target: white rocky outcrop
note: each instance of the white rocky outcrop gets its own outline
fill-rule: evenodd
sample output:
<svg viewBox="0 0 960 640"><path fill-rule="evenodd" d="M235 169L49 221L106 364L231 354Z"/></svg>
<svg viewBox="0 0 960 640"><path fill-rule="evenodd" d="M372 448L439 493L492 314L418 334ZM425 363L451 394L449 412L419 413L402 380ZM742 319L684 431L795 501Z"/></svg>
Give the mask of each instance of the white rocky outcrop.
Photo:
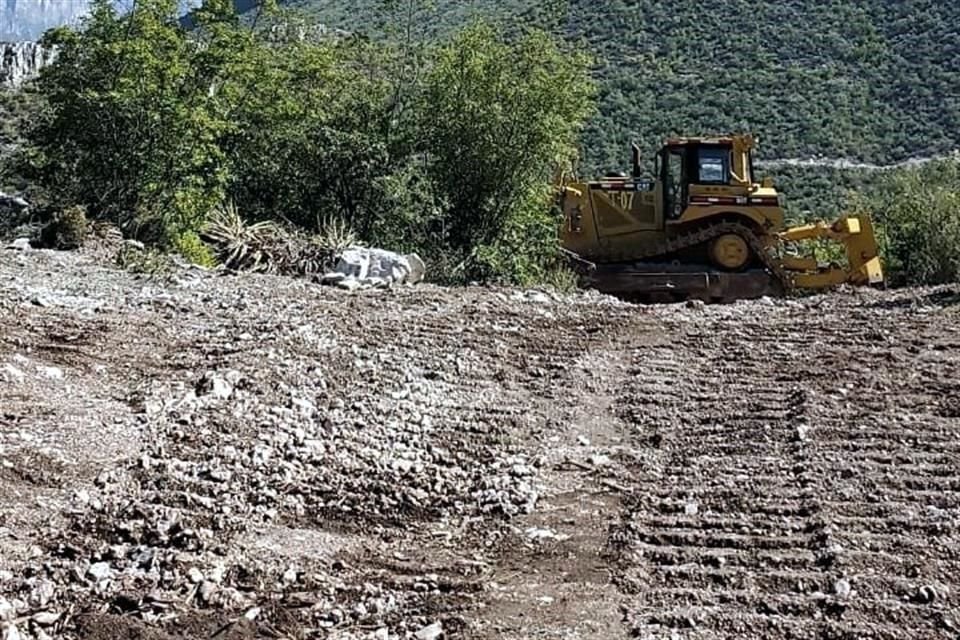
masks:
<svg viewBox="0 0 960 640"><path fill-rule="evenodd" d="M0 86L11 88L15 88L23 84L27 80L36 76L42 68L52 63L56 57L56 49L44 46L35 42L16 42L12 43L0 43Z"/></svg>
<svg viewBox="0 0 960 640"><path fill-rule="evenodd" d="M10 42L36 40L40 38L45 31L51 28L64 25L75 26L81 17L88 13L88 2L73 0L4 0L0 5L0 41Z"/></svg>

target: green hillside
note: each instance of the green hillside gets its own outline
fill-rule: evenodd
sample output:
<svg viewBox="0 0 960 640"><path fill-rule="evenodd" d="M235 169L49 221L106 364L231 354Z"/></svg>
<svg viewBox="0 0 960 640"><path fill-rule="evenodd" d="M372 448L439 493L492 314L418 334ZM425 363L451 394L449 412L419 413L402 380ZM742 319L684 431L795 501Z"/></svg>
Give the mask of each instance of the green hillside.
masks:
<svg viewBox="0 0 960 640"><path fill-rule="evenodd" d="M597 58L596 73L602 81L601 114L593 120L585 139L586 171L623 167L630 139L638 139L651 150L664 135L751 129L760 136L762 157L804 157L816 154L881 163L946 152L960 147L960 3L931 0L785 0L777 3L736 0L661 3L655 0L559 1L508 0L504 2L436 0L430 9L419 9L413 23L417 37L451 29L478 13L498 20L509 29L531 24L548 28L586 45ZM386 3L381 0L290 0L289 5L307 10L330 25L373 34L390 25L402 33L408 0Z"/></svg>

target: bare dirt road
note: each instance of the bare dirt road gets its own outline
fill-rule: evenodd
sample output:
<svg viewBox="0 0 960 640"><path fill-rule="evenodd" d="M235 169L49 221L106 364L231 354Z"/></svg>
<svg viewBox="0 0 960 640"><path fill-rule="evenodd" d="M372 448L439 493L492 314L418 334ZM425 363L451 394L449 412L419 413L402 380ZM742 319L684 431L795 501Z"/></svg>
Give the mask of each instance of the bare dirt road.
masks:
<svg viewBox="0 0 960 640"><path fill-rule="evenodd" d="M163 279L125 274L92 255L8 250L0 253L0 636L6 639L436 638L957 638L960 623L960 290L857 291L792 301L759 301L706 308L633 306L590 295L564 297L507 290L420 288L350 294L303 281L182 269Z"/></svg>

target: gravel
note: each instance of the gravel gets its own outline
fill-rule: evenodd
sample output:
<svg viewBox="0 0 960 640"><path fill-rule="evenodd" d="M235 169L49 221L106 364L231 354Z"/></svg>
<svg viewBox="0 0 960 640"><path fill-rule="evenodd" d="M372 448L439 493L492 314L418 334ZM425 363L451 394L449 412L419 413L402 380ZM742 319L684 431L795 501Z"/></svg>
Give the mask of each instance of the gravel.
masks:
<svg viewBox="0 0 960 640"><path fill-rule="evenodd" d="M178 266L163 277L131 274L112 267L110 246L94 245L77 254L40 250L0 252L0 545L0 626L8 638L206 638L225 628L234 637L416 638L502 637L512 623L528 638L535 627L560 637L586 637L600 621L624 634L651 610L626 593L672 594L660 581L660 555L601 553L651 539L641 522L660 532L657 542L679 535L662 520L681 517L685 528L730 526L740 502L719 502L737 488L746 496L757 471L788 452L797 474L828 421L860 398L832 385L814 398L826 406L816 422L783 415L790 398L769 405L715 402L701 388L721 383L771 327L782 332L805 313L818 341L798 330L772 344L754 383L774 385L777 358L788 360L815 341L820 364L844 380L849 362L830 346L847 315L882 318L887 341L906 341L929 326L955 326L930 312L954 295L950 289L905 294L859 293L792 301L771 300L720 307L639 307L598 295L474 287L453 291L425 285L353 293L298 280ZM684 441L688 419L708 429L742 424L753 413L769 422L766 432L731 433L729 443L752 437L767 453L705 474L697 466L716 459L714 431ZM847 533L826 531L812 548L826 568L853 561ZM954 592L918 576L905 598L947 607ZM855 605L875 596L846 577L825 581L819 588ZM712 616L679 607L663 623L710 628ZM710 571L741 571L727 556L694 552ZM916 344L948 374L950 352ZM956 518L952 496L930 521ZM663 469L664 446L684 453ZM593 613L587 617L559 605L577 601ZM896 306L919 296L918 307Z"/></svg>

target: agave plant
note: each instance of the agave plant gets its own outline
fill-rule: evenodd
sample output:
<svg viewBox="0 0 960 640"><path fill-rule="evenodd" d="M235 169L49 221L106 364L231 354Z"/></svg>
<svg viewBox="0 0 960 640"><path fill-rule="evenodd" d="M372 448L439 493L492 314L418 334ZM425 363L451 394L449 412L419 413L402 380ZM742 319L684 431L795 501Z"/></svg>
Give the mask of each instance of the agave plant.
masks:
<svg viewBox="0 0 960 640"><path fill-rule="evenodd" d="M312 244L334 256L337 256L350 247L358 245L358 237L351 227L340 217L328 216L324 222L318 224L318 233L313 236Z"/></svg>
<svg viewBox="0 0 960 640"><path fill-rule="evenodd" d="M209 219L202 233L202 238L214 246L222 263L227 267L234 270L262 270L270 267L271 255L270 247L281 233L280 227L271 221L263 221L255 223L247 223L239 213L234 203L230 201L214 210Z"/></svg>
<svg viewBox="0 0 960 640"><path fill-rule="evenodd" d="M299 271L304 274L313 274L328 271L333 267L339 257L345 250L358 245L358 236L350 226L343 219L329 215L323 222L317 221L318 232L313 235L308 246L301 253Z"/></svg>

